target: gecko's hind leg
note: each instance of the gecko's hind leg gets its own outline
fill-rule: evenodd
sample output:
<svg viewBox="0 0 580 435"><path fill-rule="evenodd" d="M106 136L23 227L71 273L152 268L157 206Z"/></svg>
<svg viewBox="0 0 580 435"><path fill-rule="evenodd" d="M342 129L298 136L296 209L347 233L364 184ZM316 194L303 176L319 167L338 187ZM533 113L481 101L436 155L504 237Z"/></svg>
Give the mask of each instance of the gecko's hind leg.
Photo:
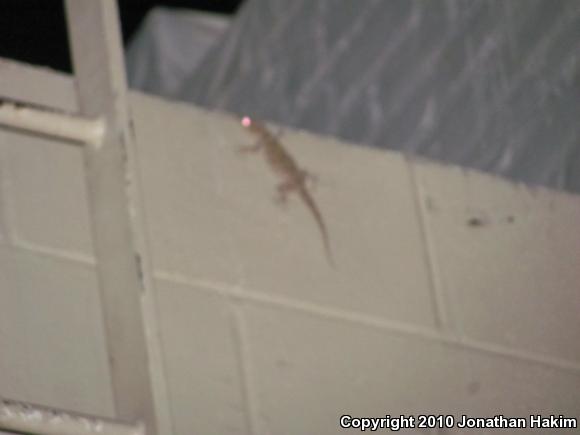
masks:
<svg viewBox="0 0 580 435"><path fill-rule="evenodd" d="M300 172L301 176L302 179L305 184L308 183L310 187L314 187L318 185L319 179L317 176L305 170L301 170Z"/></svg>
<svg viewBox="0 0 580 435"><path fill-rule="evenodd" d="M275 197L275 202L280 205L286 205L289 193L297 189L297 184L293 181L286 181L281 183L277 187L277 194Z"/></svg>

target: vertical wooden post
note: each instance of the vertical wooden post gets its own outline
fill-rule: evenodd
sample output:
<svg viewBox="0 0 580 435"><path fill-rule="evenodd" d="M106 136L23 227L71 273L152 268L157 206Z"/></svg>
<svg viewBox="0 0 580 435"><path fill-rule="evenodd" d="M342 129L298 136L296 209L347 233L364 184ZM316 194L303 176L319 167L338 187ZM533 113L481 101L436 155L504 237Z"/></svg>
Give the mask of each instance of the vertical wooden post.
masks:
<svg viewBox="0 0 580 435"><path fill-rule="evenodd" d="M90 118L101 118L105 123L106 130L102 144L97 146L85 145L85 165L102 309L104 318L111 379L117 417L129 421L141 420L145 423L148 434L170 434L165 383L153 306L154 293L138 179L134 138L129 114L122 44L115 0L66 0L67 20L72 58L81 115Z"/></svg>

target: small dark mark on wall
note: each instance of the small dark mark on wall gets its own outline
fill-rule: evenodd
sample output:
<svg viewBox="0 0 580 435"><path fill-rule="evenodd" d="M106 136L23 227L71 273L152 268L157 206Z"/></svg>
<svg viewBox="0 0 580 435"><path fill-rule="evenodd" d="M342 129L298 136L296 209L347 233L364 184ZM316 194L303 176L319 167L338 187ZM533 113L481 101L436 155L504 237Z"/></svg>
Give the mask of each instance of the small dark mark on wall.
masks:
<svg viewBox="0 0 580 435"><path fill-rule="evenodd" d="M480 216L471 216L467 221L467 225L471 227L482 227L487 226L494 222L490 219ZM509 215L504 218L495 220L496 223L503 222L510 224L515 223L515 218L513 215Z"/></svg>
<svg viewBox="0 0 580 435"><path fill-rule="evenodd" d="M478 217L472 217L467 221L467 225L471 227L482 227L486 225L487 224L482 218Z"/></svg>
<svg viewBox="0 0 580 435"><path fill-rule="evenodd" d="M129 129L131 137L134 140L132 141L136 141L136 136L134 120L132 116L129 119Z"/></svg>
<svg viewBox="0 0 580 435"><path fill-rule="evenodd" d="M466 211L467 217L466 226L474 228L479 228L487 226L492 222L487 212L484 210L477 208L468 207Z"/></svg>
<svg viewBox="0 0 580 435"><path fill-rule="evenodd" d="M481 384L479 381L475 380L471 381L470 381L467 386L467 392L471 395L473 395L479 392L481 388Z"/></svg>
<svg viewBox="0 0 580 435"><path fill-rule="evenodd" d="M427 196L425 200L425 204L428 211L434 212L437 211L437 208L435 203L432 197L428 196Z"/></svg>
<svg viewBox="0 0 580 435"><path fill-rule="evenodd" d="M143 280L144 276L143 271L143 267L142 260L140 254L136 253L135 252L135 257L137 269L138 278L141 284L143 284Z"/></svg>

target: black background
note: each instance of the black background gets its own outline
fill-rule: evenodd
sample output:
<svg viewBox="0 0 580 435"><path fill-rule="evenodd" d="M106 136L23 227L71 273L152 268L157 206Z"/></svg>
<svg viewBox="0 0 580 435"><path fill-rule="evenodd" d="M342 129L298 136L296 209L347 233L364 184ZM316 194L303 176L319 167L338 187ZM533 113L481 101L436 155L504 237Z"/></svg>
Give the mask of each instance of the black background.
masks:
<svg viewBox="0 0 580 435"><path fill-rule="evenodd" d="M0 57L4 57L38 65L46 66L62 71L71 72L71 67L68 46L65 19L64 5L62 0L0 0ZM186 8L228 14L233 14L243 0L118 0L124 44L126 44L140 24L148 11L154 6L162 6Z"/></svg>

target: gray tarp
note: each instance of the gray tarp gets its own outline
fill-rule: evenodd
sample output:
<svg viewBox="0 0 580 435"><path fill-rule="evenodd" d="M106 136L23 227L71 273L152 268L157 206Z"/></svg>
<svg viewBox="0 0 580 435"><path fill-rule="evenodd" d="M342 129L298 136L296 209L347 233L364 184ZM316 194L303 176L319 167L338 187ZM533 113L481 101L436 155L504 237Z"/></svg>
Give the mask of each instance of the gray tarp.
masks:
<svg viewBox="0 0 580 435"><path fill-rule="evenodd" d="M225 32L198 65L191 55L190 74L184 74L192 44L183 28L168 19L144 31L151 44L172 40L170 51L185 55L176 61L182 81L177 86L174 72L161 69L158 61L166 56L159 52L138 68L155 68L155 77L149 77L145 88L133 79L132 84L152 92L214 108L249 114L272 121L374 146L411 152L431 158L499 174L523 182L580 192L580 1L571 0L248 0ZM137 63L139 55L134 48L129 60ZM133 77L139 77L135 67L130 65Z"/></svg>

